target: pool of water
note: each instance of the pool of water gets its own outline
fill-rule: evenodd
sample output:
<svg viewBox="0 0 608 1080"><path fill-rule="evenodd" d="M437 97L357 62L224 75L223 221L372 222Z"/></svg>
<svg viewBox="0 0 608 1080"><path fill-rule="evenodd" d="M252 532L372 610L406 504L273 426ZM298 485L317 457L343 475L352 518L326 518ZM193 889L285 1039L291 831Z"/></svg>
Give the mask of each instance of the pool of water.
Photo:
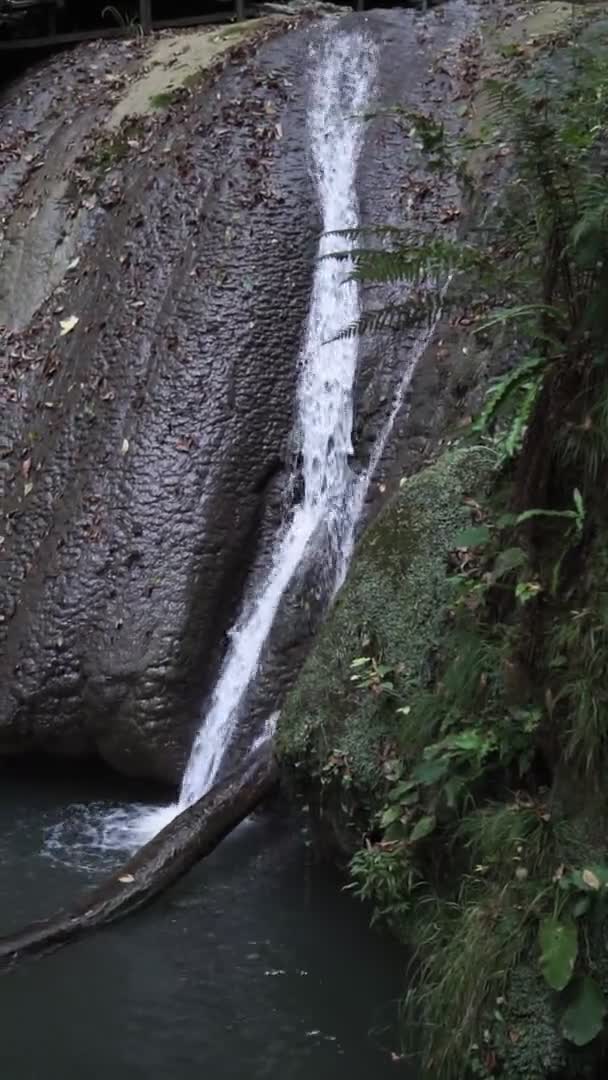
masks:
<svg viewBox="0 0 608 1080"><path fill-rule="evenodd" d="M245 823L211 856L147 910L57 952L0 974L0 1075L7 1080L271 1080L415 1080L414 1073L395 1061L397 1000L402 987L403 957L391 941L368 930L368 913L343 890L338 876L315 862L298 824L273 812ZM118 861L116 853L94 848L95 819L116 807L117 794L84 782L4 775L0 775L0 929L4 932L66 904ZM68 819L73 821L72 829L57 828ZM83 797L95 800L82 810Z"/></svg>

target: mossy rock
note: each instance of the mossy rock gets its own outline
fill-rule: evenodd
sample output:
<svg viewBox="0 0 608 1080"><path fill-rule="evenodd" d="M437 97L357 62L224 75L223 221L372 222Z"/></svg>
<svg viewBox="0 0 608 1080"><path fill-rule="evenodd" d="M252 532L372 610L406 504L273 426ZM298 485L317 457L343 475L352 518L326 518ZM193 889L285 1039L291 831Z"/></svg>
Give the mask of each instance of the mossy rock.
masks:
<svg viewBox="0 0 608 1080"><path fill-rule="evenodd" d="M352 683L352 660L363 655L375 656L388 666L401 706L430 683L450 597L448 554L454 547L458 532L471 523L471 500L482 500L491 474L492 455L482 447L449 452L431 466L402 483L400 491L369 528L361 544L344 587L281 714L277 742L279 755L314 782L335 761L343 764L349 787L356 789L358 805L371 798L383 780L382 756L401 719L390 698L361 690Z"/></svg>

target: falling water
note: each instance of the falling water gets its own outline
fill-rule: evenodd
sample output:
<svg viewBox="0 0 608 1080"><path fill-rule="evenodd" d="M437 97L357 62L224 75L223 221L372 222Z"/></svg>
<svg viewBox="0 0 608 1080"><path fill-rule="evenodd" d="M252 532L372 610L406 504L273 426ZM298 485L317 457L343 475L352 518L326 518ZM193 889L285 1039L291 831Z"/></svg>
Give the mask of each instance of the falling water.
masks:
<svg viewBox="0 0 608 1080"><path fill-rule="evenodd" d="M210 706L198 733L184 777L180 799L182 807L189 804L207 790L215 778L238 722L239 707L245 692L255 674L280 601L300 565L307 546L323 522L336 549L349 510L352 475L348 461L352 452L353 392L357 355L357 339L333 340L343 327L356 319L360 309L357 284L344 282L344 267L335 260L318 259L305 338L301 356L297 398L299 446L302 464L303 498L276 543L268 576L259 593L251 599L231 634L231 642ZM335 238L325 235L336 229L356 227L359 219L354 177L362 139L361 111L369 98L374 71L372 43L361 35L334 33L319 59L314 75L308 123L313 171L323 218L323 234L319 247L320 258L335 246Z"/></svg>
<svg viewBox="0 0 608 1080"><path fill-rule="evenodd" d="M280 602L311 547L318 565L327 575L328 594L341 586L353 552L355 534L367 493L417 363L435 327L423 332L412 350L396 391L390 413L378 436L367 470L355 477L351 469L354 383L357 364L358 338L337 339L338 333L361 313L358 284L345 279L345 263L322 257L336 249L335 230L357 228L359 217L354 180L365 127L361 115L371 95L376 61L374 44L363 35L333 32L318 55L312 83L308 123L312 170L322 214L323 226L304 341L299 360L296 433L304 496L278 534L267 575L258 591L248 599L230 635L230 645L209 705L193 745L177 803L151 811L141 807L118 808L104 819L102 830L94 819L86 834L97 832L99 849L131 847L150 838L177 814L211 788L238 728L244 697L257 672ZM64 830L48 839L49 853L64 846ZM267 720L265 735L270 734L278 713Z"/></svg>
<svg viewBox="0 0 608 1080"><path fill-rule="evenodd" d="M357 227L359 218L354 179L365 126L360 114L370 98L375 72L375 46L365 35L333 32L319 51L312 81L308 123L312 170L322 214L322 230L304 342L300 357L297 396L297 437L304 495L277 538L269 570L259 591L248 600L230 635L230 644L210 704L194 742L177 804L144 814L118 813L104 841L118 847L148 838L211 787L238 726L240 706L256 672L282 597L297 573L310 542L322 526L330 544L323 551L335 578L341 575L343 539L351 534L355 479L348 462L352 452L353 392L358 350L357 338L335 340L340 331L359 316L359 290L356 283L345 281L345 264L321 257L336 249L332 231Z"/></svg>
<svg viewBox="0 0 608 1080"><path fill-rule="evenodd" d="M336 339L339 332L361 314L358 284L345 279L345 263L322 257L336 249L334 231L356 228L359 221L355 176L364 130L361 113L371 97L377 59L373 43L364 35L333 32L319 52L312 82L308 124L312 171L322 213L322 232L303 347L299 359L296 430L303 495L277 536L268 572L259 590L249 597L230 635L230 643L212 698L194 742L177 803L151 811L141 806L120 807L106 816L101 830L94 810L84 808L89 839L96 832L98 841L89 845L104 850L130 848L152 837L180 811L204 794L214 782L238 726L245 695L255 677L281 601L310 550L327 578L328 595L342 585L353 551L356 528L370 486L414 370L434 329L434 324L420 336L411 353L366 470L356 477L348 464L352 454L353 388L357 368L358 338ZM64 829L46 839L50 856L65 848ZM254 747L273 731L278 714L274 713Z"/></svg>

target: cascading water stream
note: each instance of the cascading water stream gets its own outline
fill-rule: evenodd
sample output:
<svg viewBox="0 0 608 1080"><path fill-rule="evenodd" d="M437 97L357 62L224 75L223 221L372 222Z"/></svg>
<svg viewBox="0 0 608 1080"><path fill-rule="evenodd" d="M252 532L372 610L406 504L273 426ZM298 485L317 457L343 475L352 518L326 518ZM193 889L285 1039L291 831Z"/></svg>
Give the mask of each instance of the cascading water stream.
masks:
<svg viewBox="0 0 608 1080"><path fill-rule="evenodd" d="M328 595L342 585L353 551L356 528L370 485L417 362L431 336L433 327L420 337L400 381L388 419L379 435L367 469L357 477L351 470L354 383L357 369L358 338L335 339L342 329L357 319L361 310L358 284L345 280L345 263L322 257L336 249L333 231L356 228L360 220L354 180L366 122L360 117L371 97L376 67L376 48L368 36L333 30L319 50L313 76L307 126L310 143L311 168L322 214L322 229L305 337L299 360L296 433L301 472L302 500L277 536L268 572L257 592L248 599L230 635L230 645L190 755L178 802L152 811L143 807L118 808L100 824L93 807L85 831L101 850L131 848L147 840L211 787L239 725L242 703L255 675L282 599L314 542L313 556L327 577ZM53 857L66 846L63 835L49 837L46 848ZM268 721L267 728L276 722L277 713Z"/></svg>
<svg viewBox="0 0 608 1080"><path fill-rule="evenodd" d="M363 134L360 113L369 98L374 70L371 42L358 34L333 34L317 65L313 83L308 124L313 171L322 212L323 234L320 243L304 345L301 353L297 403L298 439L302 465L303 499L277 541L268 576L258 595L252 598L232 632L230 647L212 698L211 707L196 738L182 784L180 806L188 805L205 792L214 780L238 722L239 703L255 674L281 599L299 567L308 544L323 521L335 546L338 542L350 504L353 407L352 402L357 356L357 339L331 340L359 314L358 285L344 281L344 267L336 261L321 258L336 244L327 234L336 229L356 227L359 218L354 178Z"/></svg>
<svg viewBox="0 0 608 1080"><path fill-rule="evenodd" d="M334 575L341 575L342 538L352 532L354 477L348 462L352 453L353 387L356 374L358 339L331 340L359 315L359 289L355 282L346 282L344 264L322 257L336 247L330 232L358 226L355 174L365 126L360 115L370 97L375 71L375 46L364 35L333 32L322 48L314 71L308 120L312 170L322 214L322 232L303 349L300 356L297 398L297 438L301 464L303 498L278 536L267 576L261 588L247 603L230 635L230 644L210 704L195 740L183 780L178 804L149 813L132 824L141 839L146 839L211 787L238 726L240 704L255 675L281 600L297 572L309 544L321 525L328 531Z"/></svg>

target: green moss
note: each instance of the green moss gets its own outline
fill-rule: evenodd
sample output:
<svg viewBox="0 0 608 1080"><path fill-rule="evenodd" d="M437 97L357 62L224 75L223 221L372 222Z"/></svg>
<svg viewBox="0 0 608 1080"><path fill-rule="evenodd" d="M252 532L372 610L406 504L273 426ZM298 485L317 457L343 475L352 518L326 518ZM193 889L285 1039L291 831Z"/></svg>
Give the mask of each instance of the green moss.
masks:
<svg viewBox="0 0 608 1080"><path fill-rule="evenodd" d="M527 965L521 965L512 974L504 1003L498 1013L499 1019L494 1018L495 1035L505 1080L545 1080L546 1076L557 1075L565 1068L567 1059L559 1028L559 1022L552 995L535 969Z"/></svg>
<svg viewBox="0 0 608 1080"><path fill-rule="evenodd" d="M331 755L338 755L348 766L350 783L370 795L382 781L383 752L389 741L400 733L403 722L383 697L361 693L351 680L351 662L363 654L372 653L392 669L396 694L405 702L429 684L450 594L447 557L458 531L471 522L471 509L466 497L481 498L488 482L492 456L483 449L455 451L404 483L399 493L369 529L361 545L344 588L317 641L297 685L282 710L277 742L280 755L292 764L306 760L307 774L321 775Z"/></svg>
<svg viewBox="0 0 608 1080"><path fill-rule="evenodd" d="M123 123L118 131L112 132L107 132L98 138L92 150L87 158L87 165L96 170L105 171L122 161L127 157L131 148L129 143L136 139L141 132L141 126L137 120L129 119Z"/></svg>
<svg viewBox="0 0 608 1080"><path fill-rule="evenodd" d="M167 108L179 99L183 87L176 87L171 89L151 95L149 99L152 108L161 109Z"/></svg>

